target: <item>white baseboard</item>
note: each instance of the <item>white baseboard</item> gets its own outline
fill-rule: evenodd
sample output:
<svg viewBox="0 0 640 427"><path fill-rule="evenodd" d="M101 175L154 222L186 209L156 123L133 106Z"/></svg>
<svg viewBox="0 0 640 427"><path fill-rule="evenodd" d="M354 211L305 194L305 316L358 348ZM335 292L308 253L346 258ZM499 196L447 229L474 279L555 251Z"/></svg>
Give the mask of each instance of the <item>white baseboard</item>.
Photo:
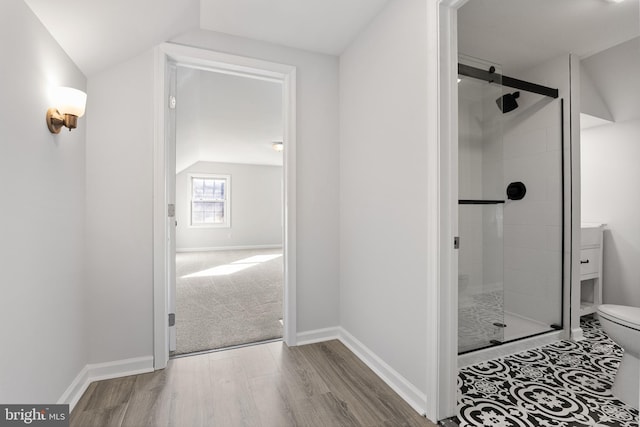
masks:
<svg viewBox="0 0 640 427"><path fill-rule="evenodd" d="M89 380L88 373L88 366L90 365L85 365L80 372L74 379L70 385L60 398L56 404L69 404L69 408L70 412L71 412L77 403L88 387L91 381Z"/></svg>
<svg viewBox="0 0 640 427"><path fill-rule="evenodd" d="M332 327L299 333L297 335L297 345L304 345L338 339L353 353L404 400L421 415L424 416L426 412L426 395L419 390L412 384L352 335L341 327Z"/></svg>
<svg viewBox="0 0 640 427"><path fill-rule="evenodd" d="M272 244L268 245L251 245L237 246L215 247L209 247L187 248L176 248L176 253L204 252L218 251L233 250L243 250L276 249L280 249L283 247L282 244Z"/></svg>
<svg viewBox="0 0 640 427"><path fill-rule="evenodd" d="M404 400L423 417L426 413L426 405L427 399L426 394L422 392L418 389L377 355L343 328L339 328L340 332L340 341L348 348L364 363L371 369Z"/></svg>
<svg viewBox="0 0 640 427"><path fill-rule="evenodd" d="M340 338L340 333L338 327L330 327L332 328L327 328L303 332L297 334L297 338L296 345L303 345L327 341Z"/></svg>
<svg viewBox="0 0 640 427"><path fill-rule="evenodd" d="M153 363L153 356L141 357L109 362L94 364L88 364L83 368L57 402L59 404L69 404L71 412L89 386L92 382L102 380L122 377L150 372L154 372Z"/></svg>

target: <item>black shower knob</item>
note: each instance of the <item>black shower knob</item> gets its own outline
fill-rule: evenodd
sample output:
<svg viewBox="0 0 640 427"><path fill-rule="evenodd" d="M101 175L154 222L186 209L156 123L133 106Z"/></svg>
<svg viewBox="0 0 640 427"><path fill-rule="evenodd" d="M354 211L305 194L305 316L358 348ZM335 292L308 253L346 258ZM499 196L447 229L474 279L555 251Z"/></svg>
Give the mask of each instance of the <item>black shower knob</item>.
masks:
<svg viewBox="0 0 640 427"><path fill-rule="evenodd" d="M510 200L519 200L523 199L526 193L526 186L521 182L511 182L507 187L507 198Z"/></svg>

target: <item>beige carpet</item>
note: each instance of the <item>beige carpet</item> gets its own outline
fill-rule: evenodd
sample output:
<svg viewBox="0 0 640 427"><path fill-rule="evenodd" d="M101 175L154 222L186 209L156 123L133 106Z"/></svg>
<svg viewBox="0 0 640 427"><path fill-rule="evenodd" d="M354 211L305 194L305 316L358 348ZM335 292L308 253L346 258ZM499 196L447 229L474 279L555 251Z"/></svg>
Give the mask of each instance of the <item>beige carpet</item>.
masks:
<svg viewBox="0 0 640 427"><path fill-rule="evenodd" d="M182 253L176 254L176 318L177 348L174 354L182 354L221 348L282 337L282 326L281 322L283 310L283 261L281 249L266 249L264 250L246 250Z"/></svg>

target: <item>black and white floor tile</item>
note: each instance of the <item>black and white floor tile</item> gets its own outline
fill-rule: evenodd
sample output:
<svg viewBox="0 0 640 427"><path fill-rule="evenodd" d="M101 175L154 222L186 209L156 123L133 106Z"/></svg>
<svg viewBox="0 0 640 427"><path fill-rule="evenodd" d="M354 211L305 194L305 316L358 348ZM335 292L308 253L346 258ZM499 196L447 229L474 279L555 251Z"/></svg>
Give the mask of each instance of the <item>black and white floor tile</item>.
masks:
<svg viewBox="0 0 640 427"><path fill-rule="evenodd" d="M623 351L605 335L596 319L588 318L582 321L585 340L578 342L562 341L529 351L471 366L460 370L458 378L458 420L461 426L506 427L523 427L527 426L558 427L590 426L597 427L638 427L638 411L613 397L610 391Z"/></svg>

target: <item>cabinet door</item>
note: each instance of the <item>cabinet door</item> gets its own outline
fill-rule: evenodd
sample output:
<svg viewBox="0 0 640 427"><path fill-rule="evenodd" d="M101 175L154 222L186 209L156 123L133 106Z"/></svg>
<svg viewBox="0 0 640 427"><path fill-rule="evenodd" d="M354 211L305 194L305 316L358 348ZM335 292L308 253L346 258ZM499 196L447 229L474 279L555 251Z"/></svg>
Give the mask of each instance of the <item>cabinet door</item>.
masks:
<svg viewBox="0 0 640 427"><path fill-rule="evenodd" d="M600 248L595 248L593 249L582 249L580 259L580 270L581 276L590 275L598 273L599 269L600 257Z"/></svg>

